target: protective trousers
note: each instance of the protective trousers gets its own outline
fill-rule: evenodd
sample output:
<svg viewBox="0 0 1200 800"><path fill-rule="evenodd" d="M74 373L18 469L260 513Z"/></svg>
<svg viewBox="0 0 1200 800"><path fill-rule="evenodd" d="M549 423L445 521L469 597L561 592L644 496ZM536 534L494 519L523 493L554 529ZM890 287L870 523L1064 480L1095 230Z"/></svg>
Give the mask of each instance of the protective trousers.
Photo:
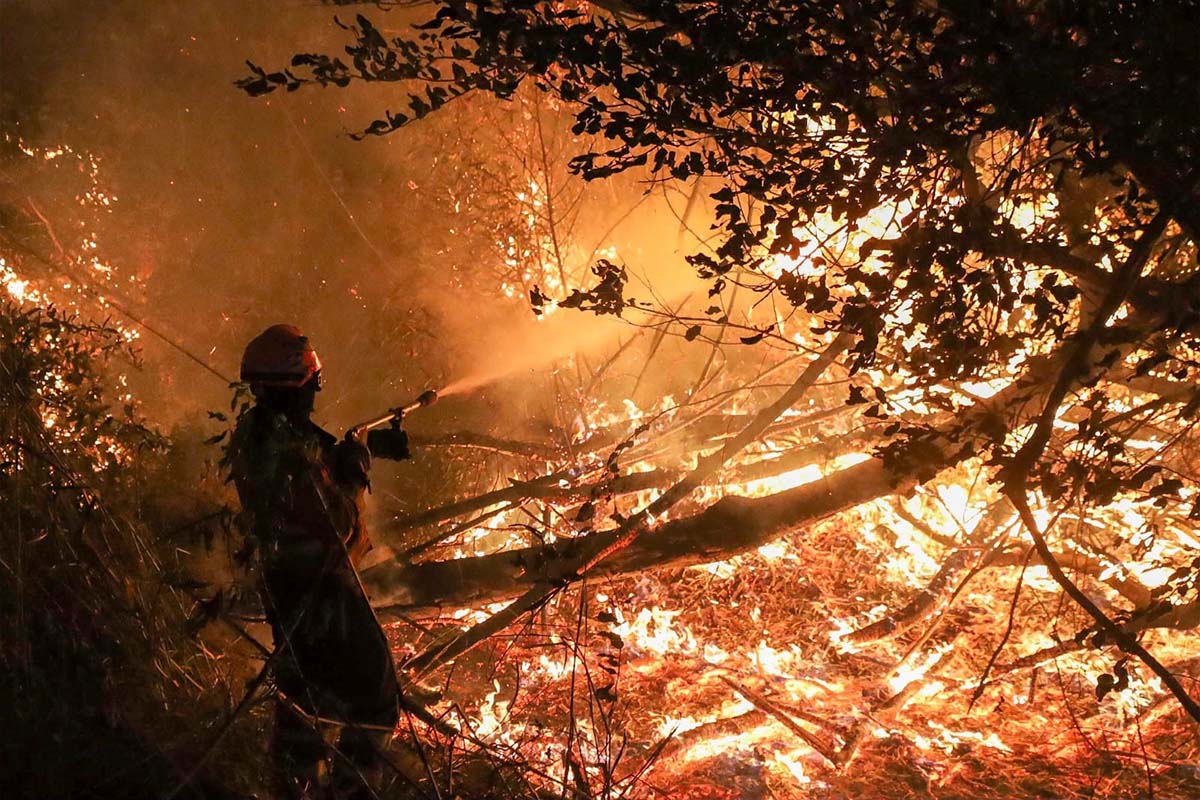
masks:
<svg viewBox="0 0 1200 800"><path fill-rule="evenodd" d="M263 594L277 649L275 675L282 696L276 715L271 751L281 780L292 797L318 797L327 785L338 798L373 797L382 777L382 752L398 722L398 689L388 643L353 570L342 553L330 553L328 545L311 541L269 547L263 561ZM333 769L326 779L329 762Z"/></svg>

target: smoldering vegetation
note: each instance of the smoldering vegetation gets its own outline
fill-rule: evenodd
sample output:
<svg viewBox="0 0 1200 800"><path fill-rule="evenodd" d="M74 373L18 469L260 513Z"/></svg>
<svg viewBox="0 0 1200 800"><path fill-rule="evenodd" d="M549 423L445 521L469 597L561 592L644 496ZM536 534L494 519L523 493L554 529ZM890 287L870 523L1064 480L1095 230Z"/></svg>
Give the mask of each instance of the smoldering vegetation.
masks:
<svg viewBox="0 0 1200 800"><path fill-rule="evenodd" d="M1071 395L1049 449L1104 473L1109 434L1149 451L1170 473L1106 474L1105 501L1058 508L1045 492L1032 510L1073 579L1180 676L1196 675L1193 524L1190 343L1169 354L1170 374L1136 336L1193 334L1162 298L1195 269L1195 243L1107 175L1049 174L1050 144L1003 129L935 159L902 163L935 220L953 221L975 181L980 226L907 227L904 202L867 207L845 229L826 213L782 251L713 285L684 260L721 245L720 176L652 181L637 168L588 184L567 163L599 142L571 133L574 108L527 84L506 101L474 91L390 136L353 138L384 110L405 109L414 82L281 90L253 99L233 86L254 64L287 65L294 52L336 51L366 29L352 17L362 9L386 35L409 35L425 4L292 3L93 4L0 0L0 368L0 463L7 529L0 543L4 736L0 761L24 766L1 780L26 796L262 796L270 696L269 643L231 493L219 464L226 429L245 398L230 387L244 343L269 323L293 322L309 333L326 366L316 419L335 433L434 387L442 400L409 416L413 461L375 464L370 513L377 548L364 572L414 703L391 747L388 797L1144 796L1189 796L1196 791L1194 725L1154 676L1122 654L1060 590L983 455L1030 425L1053 384L1080 308L1097 305L1113 264L1140 231L1158 231L1128 317L1133 337L1097 384L1119 412L1102 419L1100 395ZM860 363L823 314L863 284L882 299L902 265L922 319L883 312L858 344L879 359ZM954 294L971 298L964 328L936 315ZM829 119L789 116L814 130L839 133ZM853 151L837 170L860 192ZM748 203L745 224L763 225L765 206Z"/></svg>

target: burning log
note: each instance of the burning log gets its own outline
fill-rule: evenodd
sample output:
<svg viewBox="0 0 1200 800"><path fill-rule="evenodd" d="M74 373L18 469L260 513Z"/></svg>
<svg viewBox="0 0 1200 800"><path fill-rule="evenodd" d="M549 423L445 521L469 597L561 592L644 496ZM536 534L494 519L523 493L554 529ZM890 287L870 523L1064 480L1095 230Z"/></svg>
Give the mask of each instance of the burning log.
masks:
<svg viewBox="0 0 1200 800"><path fill-rule="evenodd" d="M972 455L971 445L997 417L1006 421L1036 403L1045 388L1038 375L1052 374L1055 357L1030 363L1030 371L1006 390L956 416L935 418L930 426L932 447L926 447L921 462L886 463L879 458L837 471L816 482L763 498L727 497L695 515L661 523L593 568L593 576L615 575L663 566L677 567L722 559L761 545L784 533L859 504L861 502L903 491L942 469ZM440 606L461 606L502 599L562 581L567 568L585 554L604 550L617 541L618 532L592 533L544 547L530 547L476 558L402 566L381 564L365 576L377 589L376 595L394 611L422 611ZM893 682L881 703L847 730L841 750L823 746L815 748L844 767L852 762L877 725L888 729L905 705L936 681L947 689L971 688L969 680L924 676L924 662L915 667L904 659L891 672L921 673L899 689ZM891 619L892 627L883 638L894 636L944 607L945 592L964 583L962 575L976 568L1015 566L1025 554L963 550L942 565L937 582ZM777 732L780 725L793 729L774 712L781 712L802 730L801 718L783 706L754 703L757 709L745 718L704 726L695 733L697 743L721 729L737 735L752 721ZM1138 608L1149 593L1136 581L1118 581L1103 575L1101 558L1069 550L1055 553L1058 561L1103 578ZM914 645L914 655L922 658L941 645L944 634L963 636L968 626L957 617L955 623L929 626L941 643ZM532 487L543 495L537 499L579 499L594 490L587 485ZM722 475L778 474L778 463L762 461L725 470ZM917 735L906 732L908 723L895 724L901 739ZM1036 667L1051 656L1021 662L1024 667ZM998 668L997 675L1013 673L1022 667ZM664 752L670 757L678 751L673 740ZM1059 652L1079 649L1081 645L1063 647Z"/></svg>
<svg viewBox="0 0 1200 800"><path fill-rule="evenodd" d="M809 524L878 497L896 493L915 485L915 478L897 478L877 458L843 470L821 480L781 493L760 498L727 496L697 515L663 523L647 536L595 567L594 576L624 574L654 568L690 566L728 558L766 543L801 524ZM616 531L603 531L546 546L530 547L471 558L403 565L384 563L363 573L381 610L412 611L492 602L510 597L551 576L585 548L605 547L616 540Z"/></svg>
<svg viewBox="0 0 1200 800"><path fill-rule="evenodd" d="M727 558L762 545L802 524L809 524L879 497L902 493L947 467L970 456L972 447L957 440L965 434L977 434L984 421L1006 413L1028 401L1030 395L1046 389L1042 378L1053 373L1057 358L1045 357L1032 360L1024 375L992 399L980 402L962 414L943 417L932 428L921 458L899 472L877 457L790 490L760 498L726 496L698 514L660 524L652 533L599 565L594 575L615 575L653 568L689 566ZM602 531L547 546L530 547L466 559L407 564L383 563L363 573L379 608L405 612L492 602L510 597L556 575L581 552L606 548L616 541L617 531Z"/></svg>
<svg viewBox="0 0 1200 800"><path fill-rule="evenodd" d="M677 734L671 737L663 751L663 758L674 759L681 752L716 738L739 734L748 729L768 722L771 718L765 711L755 709L732 716L723 717Z"/></svg>
<svg viewBox="0 0 1200 800"><path fill-rule="evenodd" d="M1046 389L1044 378L1053 372L1061 356L1050 356L1032 360L1025 375L999 394L954 417L943 419L927 442L922 460L898 471L879 458L844 469L816 482L763 498L726 497L699 514L661 524L632 544L621 546L621 530L600 532L542 547L525 548L473 558L399 566L391 563L368 570L363 577L371 583L378 605L386 611L416 611L494 601L570 579L568 567L591 553L612 551L610 557L596 564L591 574L599 576L627 573L658 567L693 565L726 558L761 545L797 526L812 522L879 497L901 492L972 453L969 435L978 435L986 420L1013 412Z"/></svg>
<svg viewBox="0 0 1200 800"><path fill-rule="evenodd" d="M736 692L744 697L758 709L777 721L820 754L832 765L837 765L836 754L833 745L802 727L788 712L765 696L759 693L741 686L729 678L722 676L722 680Z"/></svg>

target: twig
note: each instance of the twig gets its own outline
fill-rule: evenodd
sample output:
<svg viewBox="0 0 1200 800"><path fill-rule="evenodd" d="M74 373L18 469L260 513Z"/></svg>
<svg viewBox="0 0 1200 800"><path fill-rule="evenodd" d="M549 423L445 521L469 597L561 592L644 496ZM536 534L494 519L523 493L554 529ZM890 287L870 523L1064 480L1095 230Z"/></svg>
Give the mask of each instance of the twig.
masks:
<svg viewBox="0 0 1200 800"><path fill-rule="evenodd" d="M1010 603L1006 628L999 642L992 652L968 704L967 713L970 714L974 706L985 690L988 677L996 661L1009 639L1014 626L1016 608L1022 589L1027 568L1034 551L1032 547L1027 549L1023 564Z"/></svg>
<svg viewBox="0 0 1200 800"><path fill-rule="evenodd" d="M765 696L759 693L741 686L726 676L720 675L720 679L757 708L780 723L828 761L831 766L836 766L835 753L831 746L801 726L786 712Z"/></svg>

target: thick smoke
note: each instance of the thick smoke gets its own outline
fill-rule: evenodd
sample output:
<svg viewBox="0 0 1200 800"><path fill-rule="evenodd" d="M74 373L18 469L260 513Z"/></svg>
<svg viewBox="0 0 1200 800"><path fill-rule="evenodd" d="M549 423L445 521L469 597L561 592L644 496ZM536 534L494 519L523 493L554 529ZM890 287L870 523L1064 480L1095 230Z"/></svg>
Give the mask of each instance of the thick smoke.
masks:
<svg viewBox="0 0 1200 800"><path fill-rule="evenodd" d="M227 375L235 375L243 343L268 324L291 321L309 332L327 366L317 416L334 431L432 388L455 382L466 391L411 419L410 427L423 432L476 429L521 439L579 425L579 389L605 364L603 379L589 389L617 402L638 385L640 403L688 388L709 354L701 342L659 341L642 329L566 309L536 321L522 290L503 293L506 235L521 223L520 203L505 199L528 179L522 174L548 168L566 185L565 157L584 145L569 139L563 115L532 94L513 104L472 96L393 136L354 141L348 136L387 107L398 108L408 87L366 86L248 98L232 85L246 70L244 60L283 64L297 50L335 50L345 34L332 23L334 9L316 4L251 4L214 0L183 4L124 2L93 4L5 0L0 47L4 128L39 146L62 143L99 157L102 182L119 199L94 230L104 256L127 281L138 314ZM617 248L609 255L630 267L630 292L646 300L703 307L706 293L681 260L696 239L683 234L662 193L632 180L570 188L578 196L567 259L573 277L587 284L594 248ZM132 389L158 424L203 419L205 411L226 406L230 392L222 382L148 334L142 340L144 367L129 374ZM34 177L4 188L3 203L18 206L32 198L61 231L74 224L78 205L56 185ZM531 165L520 151L535 121L552 145L556 163ZM399 12L372 11L383 28L399 31L408 19ZM642 369L651 346L669 369ZM637 335L618 360L607 363L617 347ZM562 359L576 351L584 356L568 366Z"/></svg>

